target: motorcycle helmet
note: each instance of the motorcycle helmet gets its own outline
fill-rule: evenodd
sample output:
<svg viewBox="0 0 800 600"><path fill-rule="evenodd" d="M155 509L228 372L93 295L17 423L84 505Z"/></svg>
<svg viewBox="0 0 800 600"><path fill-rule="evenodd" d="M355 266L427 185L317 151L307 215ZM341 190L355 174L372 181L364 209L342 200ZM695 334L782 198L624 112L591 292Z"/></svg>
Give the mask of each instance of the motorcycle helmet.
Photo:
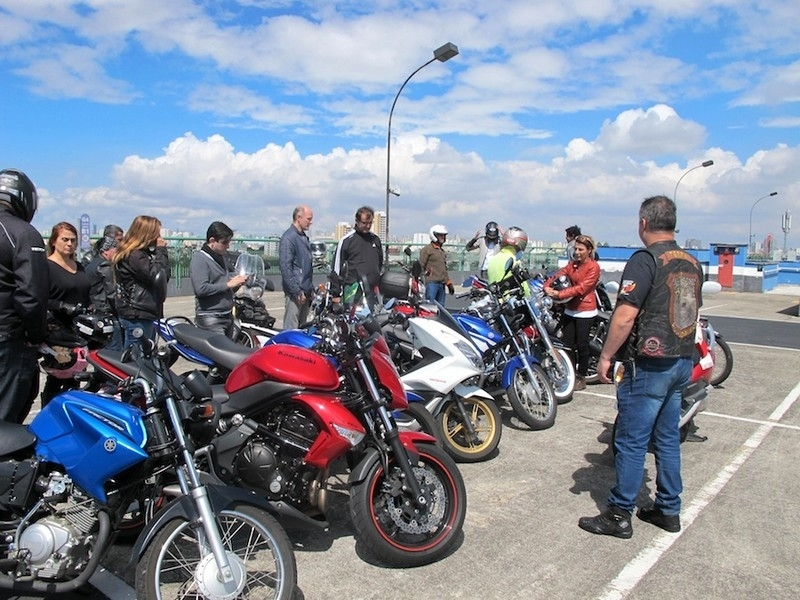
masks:
<svg viewBox="0 0 800 600"><path fill-rule="evenodd" d="M438 224L430 228L429 234L432 242L438 242L437 234L447 236L448 232L447 228L444 225Z"/></svg>
<svg viewBox="0 0 800 600"><path fill-rule="evenodd" d="M321 241L312 241L310 245L311 249L312 259L316 262L325 260L327 256L326 246L325 242Z"/></svg>
<svg viewBox="0 0 800 600"><path fill-rule="evenodd" d="M16 216L30 223L38 207L38 197L36 189L32 181L23 172L13 169L0 170L0 202L7 202Z"/></svg>
<svg viewBox="0 0 800 600"><path fill-rule="evenodd" d="M550 287L555 290L560 291L571 287L572 285L571 280L565 275L561 275L553 281ZM554 303L559 304L563 304L569 302L572 298L560 299L553 298Z"/></svg>
<svg viewBox="0 0 800 600"><path fill-rule="evenodd" d="M493 221L491 221L486 224L485 229L485 238L492 242L496 242L499 237L499 227L497 223Z"/></svg>
<svg viewBox="0 0 800 600"><path fill-rule="evenodd" d="M83 346L69 348L69 347L54 345L52 346L45 346L42 351L45 352L42 361L42 367L45 372L58 379L73 379L76 374L85 371L88 365L87 356L87 348Z"/></svg>
<svg viewBox="0 0 800 600"><path fill-rule="evenodd" d="M524 252L528 242L528 237L526 232L522 229L518 227L513 226L508 228L503 237L502 244L505 246L514 246L518 252Z"/></svg>

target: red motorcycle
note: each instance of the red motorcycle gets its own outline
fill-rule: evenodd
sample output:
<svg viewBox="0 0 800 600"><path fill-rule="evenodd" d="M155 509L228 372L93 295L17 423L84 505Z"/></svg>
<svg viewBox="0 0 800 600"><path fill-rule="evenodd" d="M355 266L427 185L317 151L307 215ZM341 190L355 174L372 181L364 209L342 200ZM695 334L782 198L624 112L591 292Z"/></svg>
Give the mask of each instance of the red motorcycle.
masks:
<svg viewBox="0 0 800 600"><path fill-rule="evenodd" d="M351 315L322 318L317 332L321 340L313 349L283 344L268 345L251 353L234 368L224 384L214 387L213 399L217 401L219 417L198 456L204 468L223 481L249 489L270 500L283 502L297 514L326 528L325 511L326 487L332 462L345 455L349 466L350 512L357 536L381 561L401 568L431 563L445 556L458 540L466 512L466 492L462 476L452 459L438 447L436 438L420 432L399 431L391 411L407 407L406 394L386 344L371 316L358 321ZM127 377L130 366L119 361L119 353L100 349L89 360L109 377Z"/></svg>

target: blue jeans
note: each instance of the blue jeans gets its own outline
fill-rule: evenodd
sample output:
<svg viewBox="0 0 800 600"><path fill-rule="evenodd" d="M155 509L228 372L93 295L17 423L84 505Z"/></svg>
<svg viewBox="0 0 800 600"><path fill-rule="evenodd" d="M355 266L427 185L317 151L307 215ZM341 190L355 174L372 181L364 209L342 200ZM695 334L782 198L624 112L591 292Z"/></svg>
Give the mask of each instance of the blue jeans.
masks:
<svg viewBox="0 0 800 600"><path fill-rule="evenodd" d="M155 340L156 331L154 321L146 319L128 319L120 318L120 323L123 330L123 347L126 348L131 344L138 341L139 337L135 333L140 333L141 337ZM139 328L141 332L137 332Z"/></svg>
<svg viewBox="0 0 800 600"><path fill-rule="evenodd" d="M642 484L646 453L652 440L656 469L656 484L655 507L667 515L679 514L681 506L680 495L682 491L679 422L681 407L681 391L691 380L692 358L669 358L665 359L638 359L634 365L626 364L624 376L617 388L618 419L615 438L616 460L616 484L612 489L607 503L632 512L636 506L636 499Z"/></svg>
<svg viewBox="0 0 800 600"><path fill-rule="evenodd" d="M438 302L444 306L446 298L444 282L431 282L429 281L425 283L426 299L429 302Z"/></svg>

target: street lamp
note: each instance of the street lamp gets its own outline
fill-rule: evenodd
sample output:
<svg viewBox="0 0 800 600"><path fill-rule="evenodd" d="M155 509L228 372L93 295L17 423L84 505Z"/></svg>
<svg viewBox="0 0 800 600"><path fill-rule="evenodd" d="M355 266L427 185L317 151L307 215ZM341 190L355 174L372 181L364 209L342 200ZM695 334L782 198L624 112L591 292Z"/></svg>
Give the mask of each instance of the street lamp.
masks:
<svg viewBox="0 0 800 600"><path fill-rule="evenodd" d="M692 171L699 168L705 168L713 165L715 161L711 160L706 160L706 161L689 169L683 173L676 183L673 195L673 200L677 205L677 192L678 186L682 179Z"/></svg>
<svg viewBox="0 0 800 600"><path fill-rule="evenodd" d="M386 262L388 265L389 251L389 221L390 195L400 196L397 192L390 187L390 162L391 140L391 125L393 112L398 99L405 86L413 76L425 67L437 60L441 62L445 62L459 53L457 46L449 42L434 50L434 57L419 67L409 75L400 87L392 103L389 116L387 135L387 152L385 202L385 250Z"/></svg>
<svg viewBox="0 0 800 600"><path fill-rule="evenodd" d="M752 220L753 210L758 203L762 200L769 197L776 196L778 192L774 191L757 199L752 206L750 211L749 226L748 249L749 254L752 244Z"/></svg>

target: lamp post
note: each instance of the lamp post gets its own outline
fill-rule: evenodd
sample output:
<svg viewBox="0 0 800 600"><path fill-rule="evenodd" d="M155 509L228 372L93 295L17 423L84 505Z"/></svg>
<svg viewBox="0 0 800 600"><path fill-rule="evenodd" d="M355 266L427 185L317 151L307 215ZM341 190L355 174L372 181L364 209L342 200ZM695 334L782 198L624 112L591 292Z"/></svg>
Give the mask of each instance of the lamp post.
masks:
<svg viewBox="0 0 800 600"><path fill-rule="evenodd" d="M677 192L678 186L682 179L691 172L696 169L701 168L705 168L713 165L715 161L711 160L707 160L700 164L692 167L683 173L676 183L673 195L673 200L677 205Z"/></svg>
<svg viewBox="0 0 800 600"><path fill-rule="evenodd" d="M390 163L391 141L391 125L393 112L398 99L405 86L415 74L433 62L437 60L441 62L445 62L459 53L457 46L449 42L434 50L434 57L420 66L409 75L400 87L393 100L389 115L387 135L387 152L386 175L385 204L385 251L386 263L388 263L389 253L389 221L390 199L391 195L399 196L399 194L390 187Z"/></svg>
<svg viewBox="0 0 800 600"><path fill-rule="evenodd" d="M753 204L750 211L749 224L748 250L749 255L752 244L752 220L753 210L758 203L763 199L777 195L777 191L774 191L757 199Z"/></svg>

